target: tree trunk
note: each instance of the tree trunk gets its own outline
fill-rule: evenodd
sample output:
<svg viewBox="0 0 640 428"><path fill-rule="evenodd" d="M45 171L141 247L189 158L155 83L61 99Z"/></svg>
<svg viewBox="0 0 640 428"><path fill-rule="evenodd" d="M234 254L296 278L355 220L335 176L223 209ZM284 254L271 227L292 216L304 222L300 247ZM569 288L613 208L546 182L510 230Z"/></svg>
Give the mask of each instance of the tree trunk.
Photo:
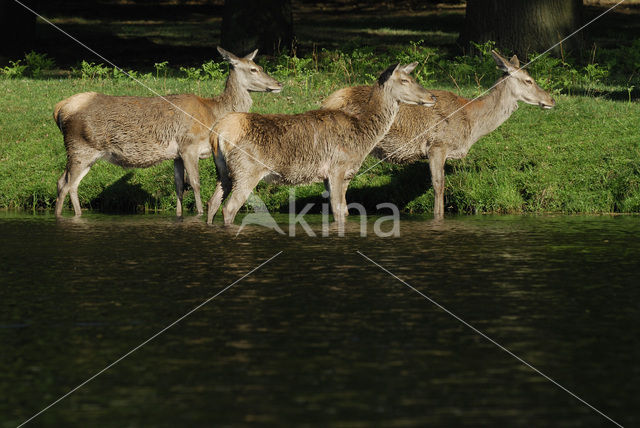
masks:
<svg viewBox="0 0 640 428"><path fill-rule="evenodd" d="M579 28L581 21L582 0L467 0L465 26L461 32L459 42L465 52L473 52L474 48L470 42L483 43L490 40L496 42L496 46L499 50L516 53L520 58L525 59L533 52L542 53ZM553 49L554 53L574 51L580 48L583 42L583 34L579 33Z"/></svg>
<svg viewBox="0 0 640 428"><path fill-rule="evenodd" d="M222 47L238 55L244 55L259 47L261 52L270 54L291 49L293 40L293 22L291 0L226 0L224 10L221 41Z"/></svg>
<svg viewBox="0 0 640 428"><path fill-rule="evenodd" d="M12 0L0 0L0 57L15 60L23 57L26 52L34 49L35 37L36 16L19 4ZM33 9L37 5L35 0L29 0L22 2Z"/></svg>

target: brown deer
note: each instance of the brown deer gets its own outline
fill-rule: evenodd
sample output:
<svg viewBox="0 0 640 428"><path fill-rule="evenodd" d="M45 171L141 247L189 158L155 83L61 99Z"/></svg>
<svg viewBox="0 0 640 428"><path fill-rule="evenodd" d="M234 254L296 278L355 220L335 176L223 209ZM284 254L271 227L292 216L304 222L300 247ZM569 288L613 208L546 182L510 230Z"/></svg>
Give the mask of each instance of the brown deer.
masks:
<svg viewBox="0 0 640 428"><path fill-rule="evenodd" d="M435 218L442 218L444 214L444 167L446 159L456 159L465 157L472 145L485 135L491 132L507 120L518 107L518 100L550 110L555 104L553 98L538 85L525 70L521 69L517 55L508 60L493 50L492 55L498 66L505 74L499 78L490 92L481 98L470 100L458 96L450 92L435 90L431 91L438 100L434 108L425 108L420 106L402 105L394 123L387 134L373 150L371 154L380 159L399 164L411 163L421 159L428 158L435 196L434 213ZM357 114L365 109L372 90L366 85L341 89L330 95L323 103L323 109L339 109L352 114Z"/></svg>
<svg viewBox="0 0 640 428"><path fill-rule="evenodd" d="M252 104L251 91L268 92L279 92L283 85L268 75L253 60L257 53L257 49L242 59L218 46L219 53L231 66L224 91L218 97L204 98L191 94L150 97L113 96L90 92L76 94L58 103L55 107L53 117L63 134L67 157L67 167L57 183L58 195L56 203L56 215L61 216L65 197L69 193L76 217L81 215L81 209L77 194L78 185L94 163L100 158L126 168L145 168L173 158L178 217L182 215L182 201L186 169L195 198L198 215L203 213L200 191L198 161L211 155L209 136L211 127L228 112L249 111Z"/></svg>
<svg viewBox="0 0 640 428"><path fill-rule="evenodd" d="M399 109L400 102L430 106L435 103L432 94L420 86L409 74L416 66L417 62L405 66L395 65L385 70L380 76L377 83L368 89L368 97L359 114L353 115L337 110L315 110L293 115L264 115L248 113L231 113L219 121L212 132L211 141L218 177L215 191L208 204L208 222L211 223L222 201L231 193L223 208L225 226L231 224L239 210L260 180L295 185L320 181L328 183L333 214L338 224L343 224L346 204L344 204L346 188L369 152L388 131Z"/></svg>

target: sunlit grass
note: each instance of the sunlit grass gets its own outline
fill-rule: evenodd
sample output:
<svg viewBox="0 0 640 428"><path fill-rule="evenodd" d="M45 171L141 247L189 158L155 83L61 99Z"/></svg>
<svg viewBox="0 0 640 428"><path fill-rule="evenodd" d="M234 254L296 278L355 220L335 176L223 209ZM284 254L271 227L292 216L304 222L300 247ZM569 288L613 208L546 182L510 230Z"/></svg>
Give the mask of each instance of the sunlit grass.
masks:
<svg viewBox="0 0 640 428"><path fill-rule="evenodd" d="M640 84L637 74L626 75L635 66L628 61L624 72L615 75L602 65L593 65L589 75L585 66L562 63L552 58L542 58L529 70L542 86L553 92L558 102L553 110L546 111L525 104L500 128L477 143L464 160L447 161L445 199L448 210L468 213L487 212L640 212L640 106L637 101ZM56 197L56 181L64 169L66 158L61 134L52 120L52 109L57 102L78 92L93 91L116 95L151 96L155 94L193 93L205 97L219 95L224 85L222 74L213 81L202 73L197 78L169 63L169 68L137 72L139 83L113 72L113 68L96 64L90 67L101 73L65 70L65 78L52 78L61 75L58 70L43 70L38 78L0 78L0 93L5 94L0 110L0 207L52 207ZM437 48L416 41L402 47L387 46L388 52L381 54L367 46L357 46L349 50L317 50L306 56L259 57L259 61L270 74L286 85L280 94L253 93L253 111L260 113L298 113L317 108L326 96L343 86L373 83L380 71L393 62L420 62L413 74L425 87L449 90L468 98L485 93L499 75L489 52L483 57L448 57ZM83 206L113 210L158 209L173 210L175 206L172 163L167 162L152 168L127 171L104 162L98 162L81 184L79 194ZM371 209L381 202L392 202L407 212L430 212L434 203L427 161L405 166L390 165L368 158L362 169L373 168L352 181L347 200L361 202ZM262 184L256 189L270 209L284 209L288 203L288 188ZM201 161L202 196L206 201L213 191L215 176L213 160ZM304 199L320 198L322 184L297 188L297 195ZM633 46L624 51L608 51L620 57L635 53ZM193 208L193 193L186 192L185 207Z"/></svg>
<svg viewBox="0 0 640 428"><path fill-rule="evenodd" d="M500 128L477 143L464 160L448 161L445 199L449 210L469 213L490 212L518 213L523 212L640 212L640 139L638 135L640 104L591 97L559 95L554 110L544 111L536 107L524 105ZM0 91L6 95L0 109L0 207L49 208L55 203L57 179L64 169L66 160L62 137L52 119L52 110L56 102L75 93L92 90L110 94L151 95L149 90L132 81L111 79L94 81L71 78L52 80L0 80ZM83 206L111 210L175 209L175 201L171 161L147 169L125 170L101 161L95 165L79 187L80 200ZM361 202L371 209L381 202L394 202L407 212L431 212L433 197L426 161L408 166L399 166L383 163L353 180L348 193L349 200ZM281 94L253 94L255 113L296 113L319 107L320 101L332 91L345 85L334 75L321 73L312 77L280 77L287 83ZM161 93L193 93L211 97L222 90L223 81L189 81L177 78L153 78L144 78L144 84ZM271 210L283 209L288 203L288 188L261 183L257 191ZM209 159L200 162L203 199L207 199L212 193L215 179L213 161ZM322 184L300 187L296 193L299 198L321 201ZM193 208L193 192L186 192L185 206ZM362 169L374 165L378 161L369 157ZM465 92L474 92L475 88L465 88Z"/></svg>

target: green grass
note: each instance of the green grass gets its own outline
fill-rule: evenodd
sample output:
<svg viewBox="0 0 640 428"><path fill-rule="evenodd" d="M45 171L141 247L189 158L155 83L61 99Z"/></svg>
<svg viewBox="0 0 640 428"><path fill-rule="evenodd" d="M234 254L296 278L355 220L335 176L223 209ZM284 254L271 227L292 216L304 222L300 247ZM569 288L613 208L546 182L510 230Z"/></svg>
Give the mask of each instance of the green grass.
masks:
<svg viewBox="0 0 640 428"><path fill-rule="evenodd" d="M502 213L545 212L585 213L640 212L640 105L622 97L615 101L606 97L614 83L598 82L599 91L584 89L595 82L582 81L582 96L570 95L552 78L546 82L556 93L557 107L548 111L524 104L506 123L476 144L465 159L447 162L445 200L448 211L468 213L498 212ZM55 204L57 180L64 168L66 160L62 137L52 118L53 107L58 101L78 92L91 91L122 95L151 95L150 91L134 82L123 78L89 79L67 77L60 79L0 78L0 93L5 94L0 109L0 208L50 209ZM396 59L432 58L414 72L425 86L451 90L465 96L477 95L498 76L492 64L480 59L447 63L434 51L415 44L405 50L392 52L381 61L368 49L358 49L348 54L338 51L327 51L305 58L278 57L265 64L267 71L286 83L281 94L253 94L253 111L263 113L296 113L319 107L321 100L336 89L352 84L370 83L384 66ZM147 169L127 170L99 161L81 183L79 193L81 204L85 207L108 211L175 210L172 161ZM411 165L401 166L382 163L353 180L347 195L348 201L362 203L372 211L378 203L392 202L408 213L430 213L433 200L427 161ZM223 80L187 80L175 69L166 76L154 73L141 77L143 83L159 93L194 93L204 96L216 95L222 90ZM284 210L288 205L288 188L261 183L256 191L271 210ZM203 200L209 199L214 186L215 174L213 160L200 161ZM321 198L322 184L298 187L296 194L301 208L307 202L327 202ZM192 210L194 205L192 191L185 194L185 206ZM364 170L378 161L369 157L363 166ZM554 71L540 67L539 74L554 75Z"/></svg>
<svg viewBox="0 0 640 428"><path fill-rule="evenodd" d="M452 163L447 188L448 198L457 210L465 212L567 212L571 213L636 212L640 210L637 202L640 195L640 140L638 136L638 120L640 113L639 105L581 97L560 96L555 109L549 112L531 108L522 108L503 126L479 142L469 158Z"/></svg>

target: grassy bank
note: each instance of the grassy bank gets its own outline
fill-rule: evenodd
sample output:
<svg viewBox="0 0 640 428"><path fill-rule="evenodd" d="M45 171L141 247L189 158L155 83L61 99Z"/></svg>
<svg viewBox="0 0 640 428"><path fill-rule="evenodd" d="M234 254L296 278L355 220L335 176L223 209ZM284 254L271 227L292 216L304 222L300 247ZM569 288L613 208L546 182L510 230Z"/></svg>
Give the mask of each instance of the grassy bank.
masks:
<svg viewBox="0 0 640 428"><path fill-rule="evenodd" d="M640 212L640 108L635 87L606 81L610 70L596 64L591 70L552 60L542 60L531 71L542 85L555 92L557 107L547 112L525 104L499 129L479 141L464 160L447 161L445 198L448 211L469 213L490 212L565 212L569 213ZM65 167L66 157L61 135L52 119L53 106L60 100L77 92L92 91L122 95L151 95L147 89L109 69L88 65L61 79L59 71L39 71L36 78L0 78L0 93L5 94L0 109L0 208L50 209L55 204L57 180ZM351 84L370 83L384 66L394 60L409 61L416 59L422 63L415 73L424 86L448 89L465 96L479 95L499 75L489 58L446 61L433 50L415 44L405 50L392 52L382 60L365 50L323 52L303 58L279 57L264 64L268 72L286 83L282 94L255 94L253 111L264 113L295 113L318 107L321 100L334 90ZM99 161L82 182L78 193L83 207L112 211L173 210L175 206L172 162L141 170L127 170ZM374 211L377 203L393 202L407 212L426 213L431 211L433 198L427 162L399 166L382 163L353 180L347 195L349 201L360 202ZM191 92L208 97L222 91L224 68L217 67L170 70L165 65L150 73L138 76L145 85L162 94ZM287 209L288 188L260 183L257 193L272 210ZM209 159L200 162L203 199L211 195L215 178L213 161ZM321 201L322 185L311 185L297 189L298 204ZM193 194L189 191L185 196L186 207L193 209ZM367 158L363 170L376 163L376 159Z"/></svg>

